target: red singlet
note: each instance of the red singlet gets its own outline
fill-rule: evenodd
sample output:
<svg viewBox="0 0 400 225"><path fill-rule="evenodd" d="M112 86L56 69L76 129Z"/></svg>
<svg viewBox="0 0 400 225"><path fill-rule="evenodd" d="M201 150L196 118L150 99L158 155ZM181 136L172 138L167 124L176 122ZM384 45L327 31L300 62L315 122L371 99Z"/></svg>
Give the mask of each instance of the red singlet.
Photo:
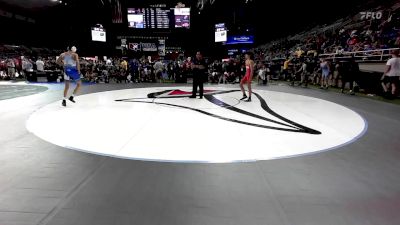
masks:
<svg viewBox="0 0 400 225"><path fill-rule="evenodd" d="M246 66L246 75L243 77L242 82L249 83L247 82L251 82L250 78L251 74L251 70L250 66Z"/></svg>

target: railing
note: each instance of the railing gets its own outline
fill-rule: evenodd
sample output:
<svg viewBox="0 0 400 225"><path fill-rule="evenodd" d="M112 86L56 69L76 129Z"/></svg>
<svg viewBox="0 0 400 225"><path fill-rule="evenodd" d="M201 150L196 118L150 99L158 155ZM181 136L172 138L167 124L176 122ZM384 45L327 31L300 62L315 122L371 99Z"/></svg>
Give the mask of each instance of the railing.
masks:
<svg viewBox="0 0 400 225"><path fill-rule="evenodd" d="M394 50L400 50L400 48L390 48L388 49L379 49L375 50L363 51L347 52L337 53L321 54L320 57L328 59L347 59L353 57L359 62L380 62L385 61L391 57L391 51Z"/></svg>

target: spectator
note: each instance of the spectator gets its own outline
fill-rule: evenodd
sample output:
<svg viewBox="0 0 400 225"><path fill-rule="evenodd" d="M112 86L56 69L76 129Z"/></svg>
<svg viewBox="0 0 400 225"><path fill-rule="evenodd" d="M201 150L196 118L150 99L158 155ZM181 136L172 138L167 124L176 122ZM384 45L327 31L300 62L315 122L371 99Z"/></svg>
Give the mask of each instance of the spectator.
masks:
<svg viewBox="0 0 400 225"><path fill-rule="evenodd" d="M267 84L268 81L267 80L266 73L267 75L267 69L265 65L266 64L262 64L260 69L258 70L257 81L258 85L260 83L260 79L264 85Z"/></svg>
<svg viewBox="0 0 400 225"><path fill-rule="evenodd" d="M327 60L325 59L321 59L320 67L321 69L322 74L321 79L321 89L328 89L328 83L330 71L329 68L329 64Z"/></svg>
<svg viewBox="0 0 400 225"><path fill-rule="evenodd" d="M339 60L338 62L335 58L334 62L335 64L334 70L332 74L333 74L332 81L331 85L334 87L338 87L339 80L340 78L343 74L342 68L343 68L342 64Z"/></svg>
<svg viewBox="0 0 400 225"><path fill-rule="evenodd" d="M8 73L8 77L10 77L10 79L15 79L15 77L16 67L13 59L8 59L7 62Z"/></svg>
<svg viewBox="0 0 400 225"><path fill-rule="evenodd" d="M110 67L114 64L112 64L112 60L111 59L107 59L106 62L106 66Z"/></svg>
<svg viewBox="0 0 400 225"><path fill-rule="evenodd" d="M220 75L222 71L222 67L220 63L219 64L218 60L215 60L213 64L211 66L211 75L210 79L212 83L215 83L219 82Z"/></svg>
<svg viewBox="0 0 400 225"><path fill-rule="evenodd" d="M159 60L155 62L153 68L154 66L154 68L156 74L156 78L160 80L161 83L162 79L162 75L164 67L163 63Z"/></svg>
<svg viewBox="0 0 400 225"><path fill-rule="evenodd" d="M297 57L300 58L305 52L299 47L296 52L295 52Z"/></svg>
<svg viewBox="0 0 400 225"><path fill-rule="evenodd" d="M304 60L301 64L299 71L295 72L297 73L301 73L301 80L298 86L301 86L304 82L305 87L307 87L308 83L308 70L307 66L308 66L307 62Z"/></svg>
<svg viewBox="0 0 400 225"><path fill-rule="evenodd" d="M287 79L287 77L289 74L289 65L291 61L289 58L286 58L285 62L284 60L283 69L284 79Z"/></svg>
<svg viewBox="0 0 400 225"><path fill-rule="evenodd" d="M40 72L44 72L45 62L44 64L43 60L39 57L37 61L36 62L37 71Z"/></svg>
<svg viewBox="0 0 400 225"><path fill-rule="evenodd" d="M128 64L126 60L124 59L123 59L120 64L122 70L126 73L128 69Z"/></svg>
<svg viewBox="0 0 400 225"><path fill-rule="evenodd" d="M396 48L400 47L400 32L398 32L398 35L395 42L395 47L398 47Z"/></svg>
<svg viewBox="0 0 400 225"><path fill-rule="evenodd" d="M220 75L220 77L218 83L218 84L222 82L224 84L226 84L226 79L228 75L228 64L227 62L223 62L222 67L222 71Z"/></svg>
<svg viewBox="0 0 400 225"><path fill-rule="evenodd" d="M382 78L382 86L386 97L394 98L396 93L396 90L398 86L400 77L400 65L399 50L395 50L390 54L392 54L392 58L387 61L386 66L385 72ZM389 93L389 88L391 88L391 96Z"/></svg>
<svg viewBox="0 0 400 225"><path fill-rule="evenodd" d="M359 67L357 61L356 63L354 57L351 57L349 61L344 63L343 66L344 68L342 69L343 73L342 76L342 80L341 93L344 93L344 90L346 83L349 83L350 87L350 94L353 95L355 94L354 89L354 85L355 79L358 75L359 71Z"/></svg>

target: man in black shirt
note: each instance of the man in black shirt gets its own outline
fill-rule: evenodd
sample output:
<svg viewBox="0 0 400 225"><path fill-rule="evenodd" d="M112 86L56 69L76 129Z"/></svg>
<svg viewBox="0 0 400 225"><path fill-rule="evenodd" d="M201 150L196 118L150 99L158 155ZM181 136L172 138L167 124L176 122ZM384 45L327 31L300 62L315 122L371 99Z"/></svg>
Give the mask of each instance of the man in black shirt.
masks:
<svg viewBox="0 0 400 225"><path fill-rule="evenodd" d="M358 78L359 70L359 66L355 59L353 55L348 61L342 64L343 65L342 84L341 89L341 93L344 93L344 89L347 82L350 84L350 94L353 95L355 94L354 89L354 83L356 79L357 76Z"/></svg>
<svg viewBox="0 0 400 225"><path fill-rule="evenodd" d="M199 87L199 91L200 99L204 98L203 97L203 84L205 80L207 70L207 66L205 60L204 60L202 55L201 52L197 52L196 57L192 64L193 76L193 87L192 96L189 97L192 98L196 98L197 91L197 87Z"/></svg>

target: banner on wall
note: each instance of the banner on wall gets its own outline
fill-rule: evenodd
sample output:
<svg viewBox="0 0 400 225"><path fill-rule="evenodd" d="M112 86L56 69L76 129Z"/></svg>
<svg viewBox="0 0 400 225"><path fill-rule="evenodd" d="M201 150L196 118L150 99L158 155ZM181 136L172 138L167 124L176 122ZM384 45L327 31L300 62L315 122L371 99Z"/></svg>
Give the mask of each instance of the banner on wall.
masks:
<svg viewBox="0 0 400 225"><path fill-rule="evenodd" d="M128 48L129 46L129 50L135 51L152 52L157 52L159 50L156 43L129 43ZM164 47L165 49L165 44Z"/></svg>
<svg viewBox="0 0 400 225"><path fill-rule="evenodd" d="M141 47L140 43L129 43L129 50L136 51L141 51Z"/></svg>
<svg viewBox="0 0 400 225"><path fill-rule="evenodd" d="M165 40L161 39L159 41L158 52L159 56L165 56L166 54Z"/></svg>
<svg viewBox="0 0 400 225"><path fill-rule="evenodd" d="M157 52L158 50L156 43L141 43L141 45L142 51L147 52Z"/></svg>
<svg viewBox="0 0 400 225"><path fill-rule="evenodd" d="M252 35L243 35L239 36L228 36L227 42L226 43L227 45L234 44L253 44L254 42L254 36Z"/></svg>

